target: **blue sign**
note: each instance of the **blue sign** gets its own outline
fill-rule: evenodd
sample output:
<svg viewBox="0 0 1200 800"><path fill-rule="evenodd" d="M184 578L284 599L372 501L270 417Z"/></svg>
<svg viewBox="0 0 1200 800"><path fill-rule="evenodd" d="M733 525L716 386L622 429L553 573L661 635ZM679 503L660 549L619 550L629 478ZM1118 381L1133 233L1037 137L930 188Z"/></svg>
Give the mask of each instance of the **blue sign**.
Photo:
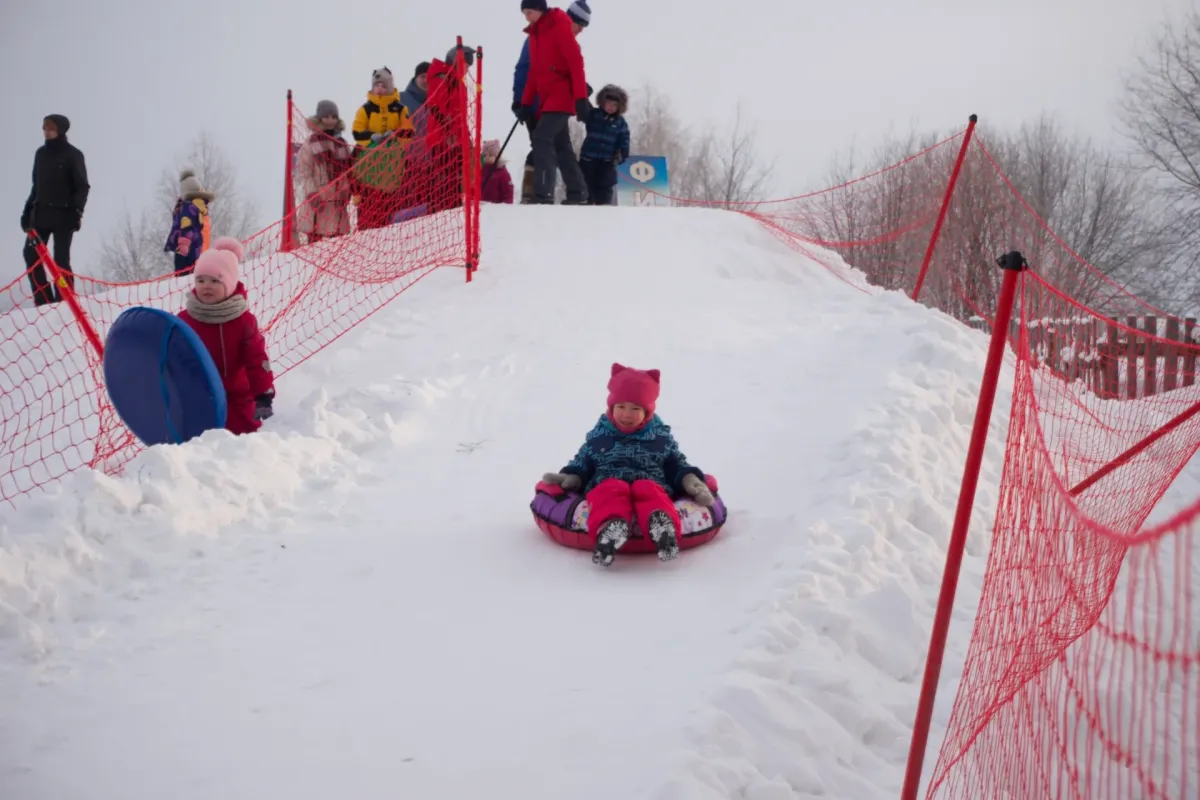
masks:
<svg viewBox="0 0 1200 800"><path fill-rule="evenodd" d="M672 202L669 196L669 177L667 159L663 156L632 155L617 168L618 180L615 195L616 203L621 206L671 206Z"/></svg>

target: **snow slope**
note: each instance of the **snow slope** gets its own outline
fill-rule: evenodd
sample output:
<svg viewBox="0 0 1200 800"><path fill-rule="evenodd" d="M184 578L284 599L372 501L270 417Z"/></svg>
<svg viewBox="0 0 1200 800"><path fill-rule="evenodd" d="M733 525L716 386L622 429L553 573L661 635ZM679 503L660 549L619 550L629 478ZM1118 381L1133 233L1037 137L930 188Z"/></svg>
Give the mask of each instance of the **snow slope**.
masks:
<svg viewBox="0 0 1200 800"><path fill-rule="evenodd" d="M805 259L746 216L711 210L487 206L482 213L484 262L471 286L453 269L438 271L334 345L284 377L270 431L237 440L219 430L187 445L143 452L120 479L77 473L0 521L0 798L467 798L892 798L897 792L987 338L896 294L860 290L861 276ZM629 555L603 571L583 552L559 548L534 527L527 508L537 476L566 462L602 409L609 365L613 361L665 370L660 409L691 460L719 477L732 519L718 539L668 564ZM972 616L994 507L1010 375L1002 379L958 604L960 626ZM969 629L955 631L936 723L946 718Z"/></svg>

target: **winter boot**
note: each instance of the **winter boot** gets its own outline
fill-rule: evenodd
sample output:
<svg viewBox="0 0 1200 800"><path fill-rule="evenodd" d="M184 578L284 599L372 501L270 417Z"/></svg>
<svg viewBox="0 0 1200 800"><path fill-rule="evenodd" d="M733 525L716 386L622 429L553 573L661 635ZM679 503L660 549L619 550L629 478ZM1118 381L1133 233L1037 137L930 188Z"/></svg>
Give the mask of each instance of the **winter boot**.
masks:
<svg viewBox="0 0 1200 800"><path fill-rule="evenodd" d="M531 164L524 167L521 190L521 204L531 204L533 200L534 168Z"/></svg>
<svg viewBox="0 0 1200 800"><path fill-rule="evenodd" d="M658 558L663 562L675 559L679 554L676 526L668 514L660 509L651 513L648 520L649 536L656 546L658 551Z"/></svg>
<svg viewBox="0 0 1200 800"><path fill-rule="evenodd" d="M622 547L628 539L630 531L628 523L621 519L614 519L605 524L598 533L592 560L596 564L606 567L610 566L615 557L616 551Z"/></svg>

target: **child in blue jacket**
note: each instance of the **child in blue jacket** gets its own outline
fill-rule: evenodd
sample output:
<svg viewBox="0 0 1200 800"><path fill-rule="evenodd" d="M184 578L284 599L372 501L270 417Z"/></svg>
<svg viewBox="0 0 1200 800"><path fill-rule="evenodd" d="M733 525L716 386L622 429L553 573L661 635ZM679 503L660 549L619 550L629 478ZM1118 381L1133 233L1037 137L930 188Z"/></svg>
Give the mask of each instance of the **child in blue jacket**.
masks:
<svg viewBox="0 0 1200 800"><path fill-rule="evenodd" d="M670 493L689 496L708 508L715 502L702 471L690 464L673 437L669 428L654 411L659 392L660 378L659 370L638 370L613 363L609 385L608 410L589 433L574 459L557 473L545 473L543 480L569 491L583 490L590 507L587 524L589 536L595 539L593 562L606 567L612 564L617 550L627 542L633 522L655 543L660 560L667 561L679 556L678 537L681 522Z"/></svg>
<svg viewBox="0 0 1200 800"><path fill-rule="evenodd" d="M624 116L628 106L628 98L626 92L618 86L607 85L600 90L586 123L586 137L581 148L579 162L587 185L589 205L612 205L613 187L617 184L616 167L630 156L630 131Z"/></svg>

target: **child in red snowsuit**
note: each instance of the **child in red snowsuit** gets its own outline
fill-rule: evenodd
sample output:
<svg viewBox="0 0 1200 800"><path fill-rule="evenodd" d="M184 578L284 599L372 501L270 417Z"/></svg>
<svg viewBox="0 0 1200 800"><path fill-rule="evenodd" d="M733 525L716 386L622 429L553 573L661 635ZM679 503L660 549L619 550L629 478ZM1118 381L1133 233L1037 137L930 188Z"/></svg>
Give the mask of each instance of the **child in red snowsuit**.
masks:
<svg viewBox="0 0 1200 800"><path fill-rule="evenodd" d="M670 493L689 496L702 505L711 507L715 501L701 470L689 464L665 423L654 412L659 393L660 375L658 370L641 371L613 363L609 385L608 410L589 433L574 459L558 473L546 473L542 479L567 491L584 490L589 505L588 534L595 539L593 562L608 567L614 559L616 551L628 540L632 523L655 543L661 561L677 558L680 519Z"/></svg>
<svg viewBox="0 0 1200 800"><path fill-rule="evenodd" d="M274 393L273 376L264 338L253 314L249 311L247 293L238 277L239 263L244 257L243 245L232 237L220 237L196 261L194 272L195 288L187 297L186 309L177 315L196 332L213 358L226 392L227 402L226 428L236 435L257 431L265 420L271 416Z"/></svg>

